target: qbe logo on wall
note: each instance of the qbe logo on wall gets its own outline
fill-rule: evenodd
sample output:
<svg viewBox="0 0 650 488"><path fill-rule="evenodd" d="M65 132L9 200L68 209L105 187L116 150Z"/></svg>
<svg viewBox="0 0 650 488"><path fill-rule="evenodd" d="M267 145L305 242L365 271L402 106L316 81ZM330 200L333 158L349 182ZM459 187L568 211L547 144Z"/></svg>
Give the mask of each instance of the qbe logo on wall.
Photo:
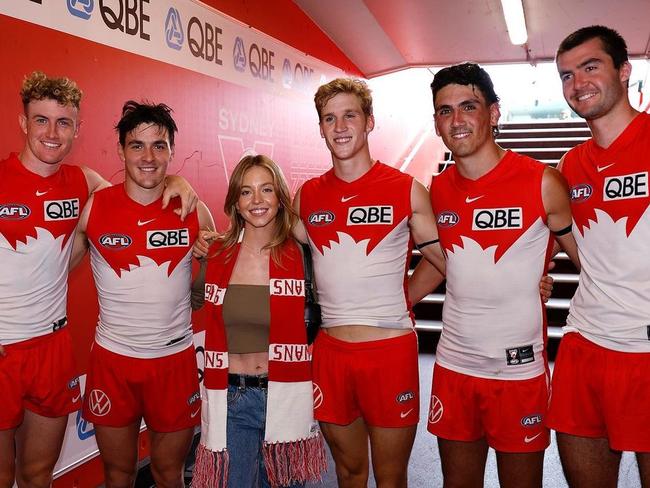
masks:
<svg viewBox="0 0 650 488"><path fill-rule="evenodd" d="M246 52L243 40L241 37L236 37L235 42L233 48L233 63L234 67L237 71L241 72L245 71L246 65Z"/></svg>
<svg viewBox="0 0 650 488"><path fill-rule="evenodd" d="M184 35L181 16L176 8L171 7L168 12L165 23L165 39L168 46L169 47L175 50L181 50L184 40Z"/></svg>
<svg viewBox="0 0 650 488"><path fill-rule="evenodd" d="M68 10L72 15L80 18L86 20L90 18L92 13L94 9L94 0L66 0Z"/></svg>

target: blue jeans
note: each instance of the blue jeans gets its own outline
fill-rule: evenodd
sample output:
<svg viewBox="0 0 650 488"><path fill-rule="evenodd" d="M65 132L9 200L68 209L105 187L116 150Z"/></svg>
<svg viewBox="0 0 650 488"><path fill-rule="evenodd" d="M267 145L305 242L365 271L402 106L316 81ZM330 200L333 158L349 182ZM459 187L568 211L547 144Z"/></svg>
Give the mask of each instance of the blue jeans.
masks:
<svg viewBox="0 0 650 488"><path fill-rule="evenodd" d="M227 439L227 447L230 458L228 477L228 488L270 488L263 457L262 449L264 440L267 393L267 389L247 387L244 388L228 385ZM305 484L299 483L286 488L302 488Z"/></svg>

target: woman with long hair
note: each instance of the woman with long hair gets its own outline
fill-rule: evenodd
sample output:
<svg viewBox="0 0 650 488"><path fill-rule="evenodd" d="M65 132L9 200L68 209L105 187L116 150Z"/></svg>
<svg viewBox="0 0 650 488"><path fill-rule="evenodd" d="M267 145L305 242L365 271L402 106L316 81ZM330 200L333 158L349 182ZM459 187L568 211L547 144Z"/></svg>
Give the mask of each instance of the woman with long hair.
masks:
<svg viewBox="0 0 650 488"><path fill-rule="evenodd" d="M319 479L327 464L321 435L313 416L313 389L311 379L311 356L308 350L304 319L304 275L302 253L290 234L298 218L292 208L288 187L280 168L265 155L243 157L231 176L224 209L230 220L230 227L211 247L203 286L199 285L199 295L209 306L206 331L204 391L201 442L198 448L192 487L302 487L306 481Z"/></svg>

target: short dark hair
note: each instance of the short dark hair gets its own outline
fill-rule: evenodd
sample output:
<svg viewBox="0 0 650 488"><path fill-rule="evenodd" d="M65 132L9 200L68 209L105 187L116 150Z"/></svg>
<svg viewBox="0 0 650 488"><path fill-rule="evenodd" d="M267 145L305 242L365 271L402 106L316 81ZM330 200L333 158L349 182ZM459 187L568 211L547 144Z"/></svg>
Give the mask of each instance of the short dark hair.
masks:
<svg viewBox="0 0 650 488"><path fill-rule="evenodd" d="M171 115L172 109L168 106L164 104L154 104L146 102L140 103L130 100L123 105L121 118L115 127L118 132L120 145L124 146L127 134L137 128L140 124L147 123L166 129L169 137L170 146L174 147L174 133L178 131L177 126Z"/></svg>
<svg viewBox="0 0 650 488"><path fill-rule="evenodd" d="M572 33L561 42L556 53L556 58L560 55L592 39L596 38L600 39L604 50L612 59L614 67L618 70L628 59L628 55L626 42L618 32L608 27L600 25L591 25L593 26L584 27Z"/></svg>
<svg viewBox="0 0 650 488"><path fill-rule="evenodd" d="M452 84L476 86L481 92L489 105L496 103L500 100L495 91L493 83L488 73L476 63L466 62L465 63L453 65L442 69L436 73L431 84L434 106L437 93L446 86Z"/></svg>

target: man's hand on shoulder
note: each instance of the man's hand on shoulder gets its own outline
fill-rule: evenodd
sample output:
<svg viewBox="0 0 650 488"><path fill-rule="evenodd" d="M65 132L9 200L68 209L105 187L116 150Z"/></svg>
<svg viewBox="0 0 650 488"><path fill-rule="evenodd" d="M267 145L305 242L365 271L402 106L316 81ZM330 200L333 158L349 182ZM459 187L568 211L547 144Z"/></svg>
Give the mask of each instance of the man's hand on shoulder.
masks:
<svg viewBox="0 0 650 488"><path fill-rule="evenodd" d="M199 199L197 194L193 188L184 177L176 175L167 175L165 181L165 188L163 193L162 208L166 209L172 198L177 197L181 198L181 208L174 210L180 217L183 220L196 209Z"/></svg>

